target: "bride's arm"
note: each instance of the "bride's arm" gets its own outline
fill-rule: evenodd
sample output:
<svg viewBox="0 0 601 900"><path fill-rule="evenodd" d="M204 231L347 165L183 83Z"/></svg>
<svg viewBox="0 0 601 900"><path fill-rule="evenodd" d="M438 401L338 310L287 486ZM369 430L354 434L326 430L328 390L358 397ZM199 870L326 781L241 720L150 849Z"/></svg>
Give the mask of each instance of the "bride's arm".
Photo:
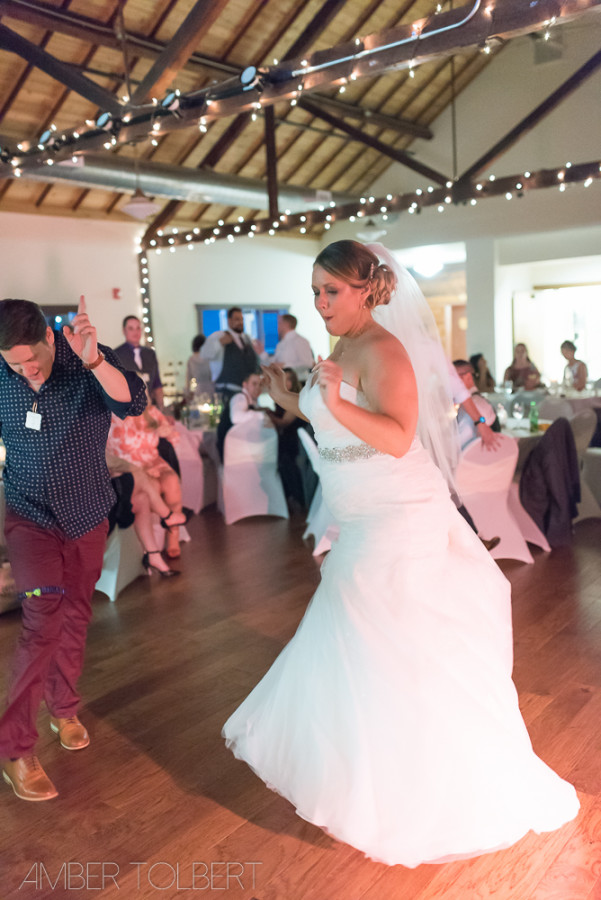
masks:
<svg viewBox="0 0 601 900"><path fill-rule="evenodd" d="M398 458L404 455L410 447L415 433L418 409L416 384L412 368L406 353L394 339L384 338L372 343L363 353L361 369L361 386L371 408L367 410L340 397L340 387L342 372L340 367L328 360L319 365L319 381L325 403L338 421L358 437L376 449Z"/></svg>
<svg viewBox="0 0 601 900"><path fill-rule="evenodd" d="M307 417L299 409L299 394L287 390L286 385L286 377L280 365L275 364L261 367L263 372L266 385L268 392L274 401L285 410L302 419L308 421Z"/></svg>

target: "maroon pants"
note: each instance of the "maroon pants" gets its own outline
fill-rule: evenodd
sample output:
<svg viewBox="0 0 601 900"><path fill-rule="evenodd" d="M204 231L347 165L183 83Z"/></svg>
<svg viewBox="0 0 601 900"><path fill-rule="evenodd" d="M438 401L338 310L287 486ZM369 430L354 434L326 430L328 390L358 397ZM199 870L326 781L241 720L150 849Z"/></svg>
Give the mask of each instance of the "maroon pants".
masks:
<svg viewBox="0 0 601 900"><path fill-rule="evenodd" d="M43 698L51 715L58 717L68 717L76 714L80 699L76 686L82 670L87 629L91 616L91 596L101 572L108 525L106 520L79 539L69 539L60 531L45 529L7 510L5 528L7 547L17 591L22 595L22 630L14 659L6 709L0 720L0 757L18 758L32 753L38 737L36 721L40 704Z"/></svg>

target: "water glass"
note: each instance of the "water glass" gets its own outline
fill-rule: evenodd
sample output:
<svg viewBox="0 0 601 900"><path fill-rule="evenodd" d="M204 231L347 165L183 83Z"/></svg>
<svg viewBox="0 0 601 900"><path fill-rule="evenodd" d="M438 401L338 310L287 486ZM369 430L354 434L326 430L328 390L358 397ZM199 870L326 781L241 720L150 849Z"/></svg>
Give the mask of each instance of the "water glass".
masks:
<svg viewBox="0 0 601 900"><path fill-rule="evenodd" d="M520 402L516 401L513 405L512 412L512 417L517 420L523 419L524 415L524 405Z"/></svg>

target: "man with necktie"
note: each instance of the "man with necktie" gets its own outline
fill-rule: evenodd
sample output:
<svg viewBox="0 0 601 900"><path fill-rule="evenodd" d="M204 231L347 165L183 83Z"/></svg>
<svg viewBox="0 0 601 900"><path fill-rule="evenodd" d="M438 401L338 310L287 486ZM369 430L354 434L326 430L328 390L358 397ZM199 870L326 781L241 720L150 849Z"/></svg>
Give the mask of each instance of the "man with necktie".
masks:
<svg viewBox="0 0 601 900"><path fill-rule="evenodd" d="M259 370L260 362L250 337L244 333L244 320L241 308L233 307L227 312L227 330L215 332L209 336L200 351L200 356L210 362L212 375L216 390L223 394L226 399L241 391L243 382L250 374Z"/></svg>
<svg viewBox="0 0 601 900"><path fill-rule="evenodd" d="M225 435L232 423L230 416L230 404L235 397L242 392L243 385L247 378L260 370L260 361L249 336L244 333L244 321L242 309L238 307L231 307L227 314L227 330L215 332L209 336L200 351L200 357L209 361L216 392L223 394L224 406L217 432L217 448L222 459Z"/></svg>
<svg viewBox="0 0 601 900"><path fill-rule="evenodd" d="M154 350L141 344L142 336L142 325L139 319L133 315L128 315L123 321L123 333L126 341L113 350L126 370L137 372L147 385L153 403L163 411L163 387L160 377L158 361Z"/></svg>

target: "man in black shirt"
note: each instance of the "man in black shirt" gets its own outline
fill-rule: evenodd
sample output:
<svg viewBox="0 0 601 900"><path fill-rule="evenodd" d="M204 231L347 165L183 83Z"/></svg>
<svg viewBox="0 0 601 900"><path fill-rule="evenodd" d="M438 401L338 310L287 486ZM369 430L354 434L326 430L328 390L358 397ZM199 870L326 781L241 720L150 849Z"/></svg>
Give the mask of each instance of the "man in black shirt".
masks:
<svg viewBox="0 0 601 900"><path fill-rule="evenodd" d="M14 577L22 604L23 628L16 652L6 709L0 720L0 757L4 757L3 775L20 799L46 801L58 793L33 754L37 738L36 719L43 698L51 715L50 727L66 750L81 750L89 744L88 732L76 716L80 698L76 686L82 668L87 628L91 615L91 597L102 567L108 513L115 500L105 460L105 448L112 412L121 418L141 414L146 404L144 384L136 374L123 371L112 350L97 343L96 330L87 317L83 296L71 326L55 336L37 304L22 300L0 301L0 433L6 446L4 477L6 504L5 536Z"/></svg>

